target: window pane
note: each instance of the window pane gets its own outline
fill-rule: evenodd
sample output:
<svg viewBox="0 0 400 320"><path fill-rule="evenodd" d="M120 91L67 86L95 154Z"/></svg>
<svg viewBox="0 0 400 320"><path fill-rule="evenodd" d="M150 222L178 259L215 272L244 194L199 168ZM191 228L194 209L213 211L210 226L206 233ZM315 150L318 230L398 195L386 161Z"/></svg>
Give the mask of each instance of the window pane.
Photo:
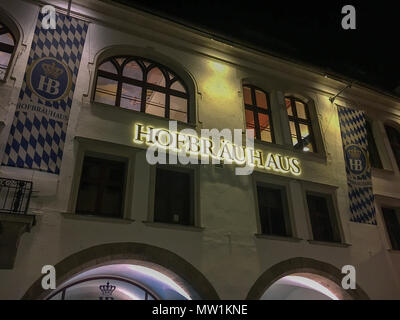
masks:
<svg viewBox="0 0 400 320"><path fill-rule="evenodd" d="M282 236L287 236L291 234L286 225L285 221L286 217L285 207L283 202L282 191L279 189L275 189L259 186L257 186L257 190L259 211L260 218L261 230L263 234Z"/></svg>
<svg viewBox="0 0 400 320"><path fill-rule="evenodd" d="M302 147L305 148L309 148L305 150L303 149L305 151L309 151L313 152L312 142L309 127L310 126L306 125L300 123L299 125L302 139Z"/></svg>
<svg viewBox="0 0 400 320"><path fill-rule="evenodd" d="M187 99L182 98L173 96L170 96L170 119L186 122L187 122Z"/></svg>
<svg viewBox="0 0 400 320"><path fill-rule="evenodd" d="M285 103L288 115L291 116L293 116L293 113L291 105L291 100L287 98L285 98Z"/></svg>
<svg viewBox="0 0 400 320"><path fill-rule="evenodd" d="M298 118L305 119L305 120L308 119L306 114L305 105L301 102L299 101L295 101L295 102L297 113Z"/></svg>
<svg viewBox="0 0 400 320"><path fill-rule="evenodd" d="M340 242L340 239L338 231L334 222L331 218L331 214L330 210L333 210L333 208L329 208L327 199L325 197L307 194L307 200L309 211L313 234L313 239L319 241L336 242Z"/></svg>
<svg viewBox="0 0 400 320"><path fill-rule="evenodd" d="M292 140L293 146L296 146L298 143L297 135L296 130L295 123L293 121L289 121L290 129Z"/></svg>
<svg viewBox="0 0 400 320"><path fill-rule="evenodd" d="M394 155L398 166L400 169L400 134L397 130L396 128L386 125L385 127L388 138Z"/></svg>
<svg viewBox="0 0 400 320"><path fill-rule="evenodd" d="M10 33L6 33L1 35L0 36L0 42L3 43L13 46L14 46L14 41L12 35Z"/></svg>
<svg viewBox="0 0 400 320"><path fill-rule="evenodd" d="M138 111L142 110L141 109L141 100L142 88L124 83L122 85L122 92L120 106L126 108Z"/></svg>
<svg viewBox="0 0 400 320"><path fill-rule="evenodd" d="M147 113L163 117L165 117L165 94L163 93L151 90L147 90L146 95L147 93L146 102L146 113Z"/></svg>
<svg viewBox="0 0 400 320"><path fill-rule="evenodd" d="M272 137L270 120L268 115L266 114L258 113L259 123L260 130L261 136L261 140L269 142L272 142Z"/></svg>
<svg viewBox="0 0 400 320"><path fill-rule="evenodd" d="M370 162L372 167L377 168L383 168L382 164L377 147L375 141L371 125L369 121L366 121L367 138L368 144L368 150Z"/></svg>
<svg viewBox="0 0 400 320"><path fill-rule="evenodd" d="M391 241L392 249L396 250L400 250L400 214L394 209L386 208L382 208L382 212L384 219L386 227L390 240Z"/></svg>
<svg viewBox="0 0 400 320"><path fill-rule="evenodd" d="M194 225L194 219L192 205L193 188L191 175L188 173L157 168L156 181L154 210L154 221L157 222L170 223L186 225Z"/></svg>
<svg viewBox="0 0 400 320"><path fill-rule="evenodd" d="M125 65L123 72L123 76L130 78L139 80L143 80L143 74L141 69L139 65L134 61L131 61Z"/></svg>
<svg viewBox="0 0 400 320"><path fill-rule="evenodd" d="M147 76L147 82L150 83L160 86L165 87L166 83L165 78L163 74L159 68L155 67L151 69Z"/></svg>
<svg viewBox="0 0 400 320"><path fill-rule="evenodd" d="M124 62L126 59L125 57L120 57L122 58L117 58L116 60L119 65L121 66Z"/></svg>
<svg viewBox="0 0 400 320"><path fill-rule="evenodd" d="M82 169L81 181L77 201L76 210L78 213L114 217L120 217L122 214L123 190L124 186L125 166L123 162L109 160L90 157L85 157Z"/></svg>
<svg viewBox="0 0 400 320"><path fill-rule="evenodd" d="M186 91L182 84L179 81L175 81L171 86L170 88L174 90L180 91L181 92L186 93Z"/></svg>
<svg viewBox="0 0 400 320"><path fill-rule="evenodd" d="M117 70L113 64L109 61L108 61L106 62L105 62L100 65L98 69L104 71L109 72L115 74L117 74Z"/></svg>
<svg viewBox="0 0 400 320"><path fill-rule="evenodd" d="M254 131L254 136L248 138L254 138L256 137L255 126L254 113L251 111L246 109L245 111L246 123L246 129L253 129Z"/></svg>
<svg viewBox="0 0 400 320"><path fill-rule="evenodd" d="M258 107L265 109L269 108L268 107L267 101L267 97L265 93L259 90L255 90L256 99L256 103Z"/></svg>
<svg viewBox="0 0 400 320"><path fill-rule="evenodd" d="M170 109L179 111L183 112L187 112L187 99L174 96L170 96Z"/></svg>
<svg viewBox="0 0 400 320"><path fill-rule="evenodd" d="M117 81L98 76L95 97L95 101L107 104L114 105L115 105L116 101L115 102L116 97L117 87Z"/></svg>
<svg viewBox="0 0 400 320"><path fill-rule="evenodd" d="M11 58L11 54L3 52L0 51L0 80L3 80L5 76L9 63Z"/></svg>
<svg viewBox="0 0 400 320"><path fill-rule="evenodd" d="M245 87L244 85L243 90L244 100L245 104L252 105L251 89L249 87Z"/></svg>

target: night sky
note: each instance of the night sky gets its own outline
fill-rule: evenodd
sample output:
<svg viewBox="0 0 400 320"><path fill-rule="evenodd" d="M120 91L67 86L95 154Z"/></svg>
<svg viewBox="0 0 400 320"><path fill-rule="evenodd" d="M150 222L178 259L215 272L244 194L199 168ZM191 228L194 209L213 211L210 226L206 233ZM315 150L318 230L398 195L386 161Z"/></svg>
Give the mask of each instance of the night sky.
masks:
<svg viewBox="0 0 400 320"><path fill-rule="evenodd" d="M400 87L397 94L395 90L400 84L400 6L394 1L335 1L331 0L317 1L274 1L266 0L262 2L250 1L222 1L166 0L162 1L148 0L114 0L206 32L214 36L303 63L316 66L329 74L336 75L377 88L400 97ZM357 30L343 30L341 26L342 17L341 8L348 3L357 9Z"/></svg>

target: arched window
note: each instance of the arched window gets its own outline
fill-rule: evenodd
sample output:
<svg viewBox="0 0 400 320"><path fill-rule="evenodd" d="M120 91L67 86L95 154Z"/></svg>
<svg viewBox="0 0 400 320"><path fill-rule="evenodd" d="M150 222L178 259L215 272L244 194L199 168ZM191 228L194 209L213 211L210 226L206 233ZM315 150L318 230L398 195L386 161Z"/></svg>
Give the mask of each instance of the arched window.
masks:
<svg viewBox="0 0 400 320"><path fill-rule="evenodd" d="M14 37L10 30L0 21L0 80L4 80L9 66L11 61L12 56L14 52L16 42Z"/></svg>
<svg viewBox="0 0 400 320"><path fill-rule="evenodd" d="M143 112L174 120L185 122L189 122L188 104L189 100L189 96L186 85L178 76L166 67L152 61L136 57L120 56L106 59L99 66L97 72L97 79L94 100L103 103Z"/></svg>
<svg viewBox="0 0 400 320"><path fill-rule="evenodd" d="M246 129L254 129L254 138L264 141L274 143L275 141L273 130L273 126L272 121L270 104L268 94L262 90L256 87L248 85L243 85L243 91L245 107Z"/></svg>
<svg viewBox="0 0 400 320"><path fill-rule="evenodd" d="M307 104L300 100L294 97L285 97L285 102L288 116L291 135L293 145L295 149L299 149L308 152L317 152L316 148L315 139L313 134L312 125L309 109Z"/></svg>
<svg viewBox="0 0 400 320"><path fill-rule="evenodd" d="M378 150L373 133L371 121L367 119L366 122L367 137L369 158L371 165L374 168L383 168L381 160L379 154Z"/></svg>
<svg viewBox="0 0 400 320"><path fill-rule="evenodd" d="M398 129L390 125L386 124L385 127L386 133L388 137L391 147L397 163L399 170L400 168L400 133Z"/></svg>

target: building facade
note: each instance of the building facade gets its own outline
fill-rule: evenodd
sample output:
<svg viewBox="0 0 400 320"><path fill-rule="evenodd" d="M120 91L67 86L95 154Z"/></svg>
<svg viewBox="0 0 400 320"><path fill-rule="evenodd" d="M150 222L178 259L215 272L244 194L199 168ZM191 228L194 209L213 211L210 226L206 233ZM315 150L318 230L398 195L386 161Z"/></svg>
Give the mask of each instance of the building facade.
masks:
<svg viewBox="0 0 400 320"><path fill-rule="evenodd" d="M37 66L42 67L48 80L57 78L62 68L57 63L29 64L30 53L42 39L41 54L52 56L53 51L46 52L46 40L36 33L39 13L45 2L0 0L0 130L1 178L31 182L33 187L26 213L2 213L0 234L2 255L0 299L136 298L145 299L320 299L332 296L338 299L400 299L400 99L360 85L353 85L332 102L328 100L347 85L344 81L327 77L316 69L212 38L206 34L137 10L106 1L74 0L69 13L66 1L50 1L57 11L57 20L68 15L84 23L80 35L86 35L80 52L67 52L78 57L70 108L66 114L65 135L58 139L44 135L42 148L60 148L59 161L35 162L29 166L12 159L12 151L29 153L29 146L24 148L24 130L35 131L35 124L21 128L20 146L14 147L11 135L17 140L16 110L24 105L19 102L26 79L51 94L58 92L57 82L43 84L31 75ZM263 154L262 161L253 153L254 172L249 175L236 175L237 164L151 164L145 154L151 146L145 138L149 128L169 128L169 120L176 120L178 133L190 128L199 134L202 129L254 129L254 148ZM351 221L345 164L337 105L365 112L377 225ZM56 267L57 290L44 290L41 284L42 268L47 265ZM356 288L347 290L342 287L342 267L351 265L356 271ZM4 181L1 196L6 198ZM266 170L267 161L275 162Z"/></svg>

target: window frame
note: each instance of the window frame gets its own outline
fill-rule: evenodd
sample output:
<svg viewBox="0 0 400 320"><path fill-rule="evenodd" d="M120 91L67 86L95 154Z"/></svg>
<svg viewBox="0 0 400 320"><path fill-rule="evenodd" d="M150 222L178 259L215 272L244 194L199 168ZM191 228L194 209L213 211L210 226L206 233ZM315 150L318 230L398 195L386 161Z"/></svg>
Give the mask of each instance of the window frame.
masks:
<svg viewBox="0 0 400 320"><path fill-rule="evenodd" d="M395 161L395 166L396 164L399 171L400 169L400 156L399 158L397 157L395 152L394 151L397 146L399 150L400 149L400 145L393 146L392 142L389 137L387 130L388 127L396 131L397 134L400 141L400 132L399 125L391 122L386 122L382 125L384 125L384 128L385 134L388 140L390 148L390 152L392 153L394 161Z"/></svg>
<svg viewBox="0 0 400 320"><path fill-rule="evenodd" d="M303 145L303 139L301 136L300 124L306 125L309 129L310 135L310 142L313 148L312 154L319 154L319 147L317 146L315 133L314 132L313 120L311 116L310 108L309 103L303 102L305 101L292 95L284 95L284 103L289 124L289 130L291 142L293 149L303 151L304 146ZM300 147L296 148L293 144L292 135L290 128L290 120L294 123L296 131L296 136L298 143L301 143ZM307 119L299 118L297 112L296 101L302 103L304 106ZM288 115L288 110L286 106L286 99L289 99L292 110L293 115Z"/></svg>
<svg viewBox="0 0 400 320"><path fill-rule="evenodd" d="M252 112L254 119L255 126L254 128L256 136L256 140L259 141L276 144L276 139L274 130L274 126L272 117L271 104L270 94L266 91L257 86L250 84L244 83L243 85L242 83L243 97L244 111L248 110L248 111ZM261 139L261 133L258 114L260 113L265 114L269 117L268 118L270 123L271 141L266 141ZM265 94L268 108L264 109L256 105L256 96L255 91L258 90ZM244 97L244 87L250 88L251 93L251 98L253 103L252 105L246 104ZM244 113L245 129L247 129L247 123L245 114Z"/></svg>
<svg viewBox="0 0 400 320"><path fill-rule="evenodd" d="M327 243L334 244L344 244L344 237L341 220L338 211L336 202L337 198L335 194L326 190L319 191L312 188L306 188L304 191L305 206L306 210L310 234L311 238L310 241ZM333 237L337 232L338 241L326 240L315 239L313 229L311 217L310 210L307 197L309 195L324 198L327 202L328 212L332 229Z"/></svg>
<svg viewBox="0 0 400 320"><path fill-rule="evenodd" d="M102 103L94 99L97 91L97 86L98 78L101 77L109 79L117 82L117 89L114 106L122 108L121 106L122 84L124 83L136 86L141 88L141 101L140 112L146 114L146 93L148 89L165 94L165 112L164 117L153 115L161 118L170 119L170 97L173 96L186 99L187 103L186 118L187 125L193 121L190 109L191 103L191 99L188 85L185 82L179 75L168 67L151 59L132 55L113 55L103 59L97 64L92 95L92 102L97 103ZM136 62L141 69L143 77L146 81L130 78L123 76L123 71L126 65L132 61ZM147 75L153 68L158 68L162 73L165 79L166 83L165 87L160 86L147 82ZM117 75L103 70L99 70L100 66L108 61L111 62L116 69ZM176 81L180 82L186 92L184 93L180 91L170 88ZM119 58L124 58L125 60L121 66L115 61ZM170 80L168 74L169 73L175 77ZM143 62L147 62L150 64L146 67Z"/></svg>
<svg viewBox="0 0 400 320"><path fill-rule="evenodd" d="M11 35L14 42L13 46L6 44L0 42L0 51L3 52L10 54L10 59L7 66L5 70L4 77L3 79L0 79L0 82L6 82L11 68L13 64L15 53L17 49L18 45L18 38L8 25L8 24L2 16L0 16L0 23L4 26L2 27L6 30L3 34L9 33ZM11 48L12 46L12 50L10 50ZM0 31L1 33L1 28Z"/></svg>
<svg viewBox="0 0 400 320"><path fill-rule="evenodd" d="M128 164L126 159L123 159L114 157L110 157L106 155L102 154L97 154L88 152L84 154L83 159L81 166L80 176L75 207L75 213L79 215L89 216L103 218L124 219L124 205L125 201L127 184L127 180ZM79 211L78 210L79 193L80 193L82 182L83 182L82 177L83 169L85 162L85 158L90 158L106 162L118 162L123 165L124 175L121 188L122 188L121 197L121 203L120 214L117 216L106 215L87 213ZM98 199L96 199L95 208L96 213L99 205ZM97 188L97 198L99 191Z"/></svg>
<svg viewBox="0 0 400 320"><path fill-rule="evenodd" d="M189 165L185 166L181 164L172 165L168 164L162 165L158 164L151 167L150 176L149 208L148 213L148 220L144 223L149 223L154 225L165 226L187 229L201 229L200 209L199 196L199 171L196 165ZM191 215L193 219L193 225L186 225L179 223L168 223L155 221L155 216L156 186L156 180L157 168L189 174L191 178L193 189L191 192L192 197L190 205Z"/></svg>
<svg viewBox="0 0 400 320"><path fill-rule="evenodd" d="M374 133L372 120L366 117L365 119L366 123L367 139L368 145L369 161L372 168L378 169L382 169L384 168L383 164L379 150ZM374 161L371 161L371 149L369 148L372 148L374 152L377 156L377 159ZM376 161L378 162L378 166L373 165L373 162L374 162ZM370 144L371 140L373 143L373 145Z"/></svg>
<svg viewBox="0 0 400 320"><path fill-rule="evenodd" d="M290 206L288 194L288 190L287 186L283 185L267 183L256 179L255 184L255 192L256 204L257 224L258 234L262 236L278 237L287 238L293 238L295 233L293 229L292 218L290 212ZM263 227L261 223L260 209L259 202L258 191L258 187L261 187L280 191L282 204L283 216L285 227L286 235L280 235L265 233L262 231Z"/></svg>

